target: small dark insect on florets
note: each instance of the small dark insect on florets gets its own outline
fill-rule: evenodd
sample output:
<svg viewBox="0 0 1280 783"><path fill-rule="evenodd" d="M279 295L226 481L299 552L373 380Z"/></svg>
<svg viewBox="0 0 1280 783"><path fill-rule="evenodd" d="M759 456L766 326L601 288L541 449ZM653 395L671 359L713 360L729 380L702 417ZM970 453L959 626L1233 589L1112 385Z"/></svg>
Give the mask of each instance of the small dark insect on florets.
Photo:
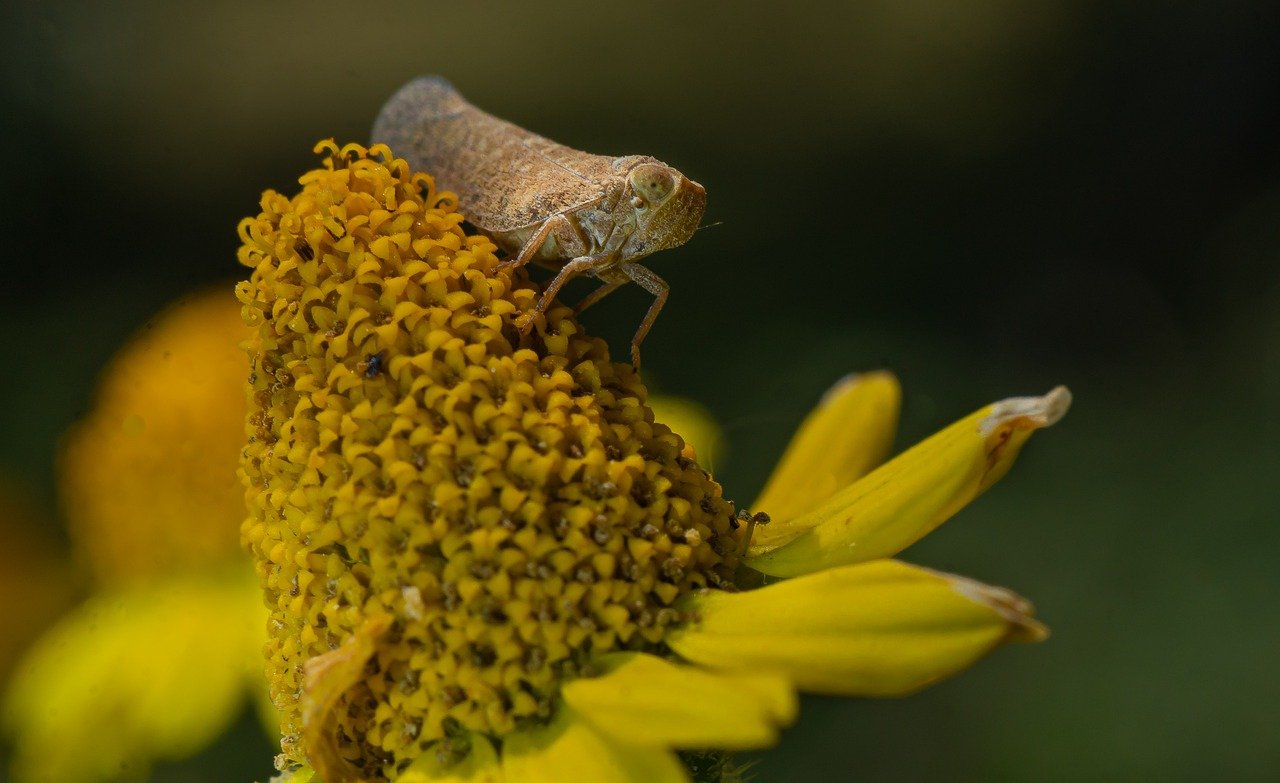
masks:
<svg viewBox="0 0 1280 783"><path fill-rule="evenodd" d="M384 357L382 353L376 353L366 357L362 363L363 367L362 373L364 378L370 380L376 378L382 373L384 366Z"/></svg>

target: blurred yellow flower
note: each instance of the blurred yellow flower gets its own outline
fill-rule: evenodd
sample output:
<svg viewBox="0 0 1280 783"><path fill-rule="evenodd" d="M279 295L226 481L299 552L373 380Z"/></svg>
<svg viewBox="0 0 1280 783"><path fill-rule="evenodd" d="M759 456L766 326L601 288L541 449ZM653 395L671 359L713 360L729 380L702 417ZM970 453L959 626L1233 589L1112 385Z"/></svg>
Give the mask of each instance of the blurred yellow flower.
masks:
<svg viewBox="0 0 1280 783"><path fill-rule="evenodd" d="M11 478L0 475L0 537L5 543L0 549L0 597L22 596L22 600L7 600L0 635L0 688L4 684L24 649L73 599L78 583L65 555L48 534L48 523L27 491Z"/></svg>
<svg viewBox="0 0 1280 783"><path fill-rule="evenodd" d="M532 313L540 294L521 270L501 268L490 240L464 233L454 197L383 148L329 143L318 144L325 166L303 175L298 196L264 193L259 216L241 221L240 262L254 271L237 292L255 336L251 344L252 427L241 465L251 514L243 529L271 610L268 662L273 700L282 714L282 779L301 781L505 781L509 783L730 781L738 778L730 752L769 745L796 714L796 691L881 696L909 693L962 669L1002 642L1044 638L1027 602L1002 589L886 559L934 528L1005 473L1030 432L1060 418L1070 400L1065 390L990 405L878 468L890 442L898 409L898 384L887 374L862 375L838 386L801 429L760 502L765 514L737 511L670 428L656 420L634 367L610 362L606 344L583 333L571 310L557 303L542 317ZM522 319L533 319L537 331L522 335Z"/></svg>
<svg viewBox="0 0 1280 783"><path fill-rule="evenodd" d="M227 523L244 517L243 496L232 468L243 444L245 406L243 385L248 366L237 344L249 335L238 319L231 292L218 290L184 300L144 327L105 371L90 413L66 434L59 466L59 488L70 532L84 562L103 585L132 583L238 557L237 525Z"/></svg>
<svg viewBox="0 0 1280 783"><path fill-rule="evenodd" d="M93 594L40 638L21 662L4 702L4 726L14 741L14 781L102 781L141 777L154 760L183 758L205 747L229 725L253 687L261 690L261 648L265 620L250 568L238 548L238 525L243 517L243 493L234 475L245 426L244 379L248 371L239 343L249 336L230 291L214 291L177 304L142 330L106 370L92 410L65 438L59 466L59 488L73 545L96 583Z"/></svg>

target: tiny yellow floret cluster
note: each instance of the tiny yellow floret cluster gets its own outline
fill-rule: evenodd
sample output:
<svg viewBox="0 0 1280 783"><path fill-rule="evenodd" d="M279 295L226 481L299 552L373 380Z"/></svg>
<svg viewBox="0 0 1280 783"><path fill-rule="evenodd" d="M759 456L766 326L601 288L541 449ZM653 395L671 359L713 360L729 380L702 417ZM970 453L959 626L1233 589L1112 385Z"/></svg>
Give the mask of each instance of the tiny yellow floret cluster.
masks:
<svg viewBox="0 0 1280 783"><path fill-rule="evenodd" d="M681 619L672 602L699 587L727 586L737 566L742 533L719 486L686 454L684 441L654 418L635 369L611 362L604 342L583 335L570 309L555 303L543 317L532 312L540 294L522 271L503 268L489 239L466 234L453 197L384 148L321 143L324 166L303 176L297 196L264 193L260 215L241 222L239 261L254 271L236 291L251 328L250 414L241 472L250 511L241 535L255 557L271 616L267 657L273 700L284 716L283 767L328 753L330 764L350 763L371 779L393 779L431 743L469 730L498 737L550 719L561 685L609 650L662 651L665 634ZM538 329L522 336L522 319L533 319Z"/></svg>

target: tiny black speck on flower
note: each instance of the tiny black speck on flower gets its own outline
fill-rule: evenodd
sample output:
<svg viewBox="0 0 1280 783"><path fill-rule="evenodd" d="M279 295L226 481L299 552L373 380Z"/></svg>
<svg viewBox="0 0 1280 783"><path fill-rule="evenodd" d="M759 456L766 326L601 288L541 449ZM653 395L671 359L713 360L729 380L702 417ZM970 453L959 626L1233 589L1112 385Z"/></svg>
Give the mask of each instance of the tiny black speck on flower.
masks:
<svg viewBox="0 0 1280 783"><path fill-rule="evenodd" d="M362 375L366 379L373 379L379 376L383 370L384 364L384 355L380 352L366 357L362 363L363 367Z"/></svg>

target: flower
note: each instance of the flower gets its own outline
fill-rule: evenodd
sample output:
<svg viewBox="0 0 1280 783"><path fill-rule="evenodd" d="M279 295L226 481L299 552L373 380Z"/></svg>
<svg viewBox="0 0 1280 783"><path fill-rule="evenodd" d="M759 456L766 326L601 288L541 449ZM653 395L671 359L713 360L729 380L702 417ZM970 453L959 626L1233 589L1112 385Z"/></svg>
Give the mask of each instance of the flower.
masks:
<svg viewBox="0 0 1280 783"><path fill-rule="evenodd" d="M238 546L238 524L243 518L243 495L234 473L243 438L245 361L237 344L248 336L234 299L224 289L181 302L143 329L114 359L103 378L91 412L66 435L58 468L59 490L73 546L95 583L91 595L39 638L20 663L4 703L4 723L14 743L14 781L103 781L144 774L154 760L186 758L208 745L234 720L249 693L262 690L260 664L264 617L252 570Z"/></svg>
<svg viewBox="0 0 1280 783"><path fill-rule="evenodd" d="M768 745L796 713L796 689L853 696L909 693L963 668L1003 641L1044 638L1027 602L1006 591L886 558L938 525L1002 475L1032 430L1052 423L1067 408L1066 390L990 405L880 467L895 425L899 389L890 375L872 373L840 384L801 429L759 504L774 517L737 510L675 432L655 420L635 368L610 362L606 344L585 334L569 308L558 303L536 315L539 292L522 270L500 266L493 242L465 233L455 199L381 145L370 147L319 143L325 164L301 177L297 196L266 191L259 215L241 221L239 259L253 274L236 289L249 326L253 410L241 467L251 514L243 528L271 613L267 655L272 697L283 718L280 768L291 781L729 781L737 778L729 752Z"/></svg>
<svg viewBox="0 0 1280 783"><path fill-rule="evenodd" d="M7 601L0 641L0 687L4 684L25 647L68 606L74 597L76 582L64 552L47 535L48 522L27 490L12 476L0 475L0 535L5 543L0 549L0 596L24 596L22 601Z"/></svg>
<svg viewBox="0 0 1280 783"><path fill-rule="evenodd" d="M84 562L102 584L125 584L237 557L237 528L226 521L243 517L243 498L234 474L220 467L235 463L243 440L243 380L248 371L237 344L248 336L228 292L218 290L181 302L142 330L105 373L91 413L68 432L61 454L59 488L70 531Z"/></svg>

